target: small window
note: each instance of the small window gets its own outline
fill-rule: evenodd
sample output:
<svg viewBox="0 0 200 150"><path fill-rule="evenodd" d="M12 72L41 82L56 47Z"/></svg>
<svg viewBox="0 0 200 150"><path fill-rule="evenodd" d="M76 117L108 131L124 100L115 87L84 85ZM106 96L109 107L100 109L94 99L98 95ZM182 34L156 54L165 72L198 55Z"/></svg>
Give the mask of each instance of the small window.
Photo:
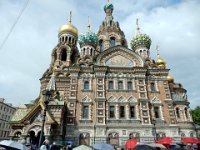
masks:
<svg viewBox="0 0 200 150"><path fill-rule="evenodd" d="M99 41L100 51L102 52L104 49L104 43L102 39Z"/></svg>
<svg viewBox="0 0 200 150"><path fill-rule="evenodd" d="M89 106L85 106L87 105L83 106L83 109L82 118L86 119L89 118Z"/></svg>
<svg viewBox="0 0 200 150"><path fill-rule="evenodd" d="M115 116L115 110L114 106L110 106L109 112L109 116L110 118L114 118Z"/></svg>
<svg viewBox="0 0 200 150"><path fill-rule="evenodd" d="M151 91L156 91L155 87L155 83L151 83L150 86Z"/></svg>
<svg viewBox="0 0 200 150"><path fill-rule="evenodd" d="M135 118L135 107L134 106L130 106L130 118Z"/></svg>
<svg viewBox="0 0 200 150"><path fill-rule="evenodd" d="M110 39L110 47L116 46L115 45L115 39L116 38L112 37Z"/></svg>
<svg viewBox="0 0 200 150"><path fill-rule="evenodd" d="M89 81L85 81L84 84L84 90L89 90Z"/></svg>
<svg viewBox="0 0 200 150"><path fill-rule="evenodd" d="M155 118L160 118L159 113L159 107L154 107L154 112Z"/></svg>
<svg viewBox="0 0 200 150"><path fill-rule="evenodd" d="M120 118L124 118L125 116L125 106L120 106Z"/></svg>
<svg viewBox="0 0 200 150"><path fill-rule="evenodd" d="M62 49L61 56L61 61L66 61L67 57L66 49Z"/></svg>
<svg viewBox="0 0 200 150"><path fill-rule="evenodd" d="M127 84L128 88L128 90L132 90L132 82L130 80Z"/></svg>
<svg viewBox="0 0 200 150"><path fill-rule="evenodd" d="M123 81L118 81L118 89L121 90L123 89Z"/></svg>
<svg viewBox="0 0 200 150"><path fill-rule="evenodd" d="M186 108L184 109L186 118L188 119L188 109Z"/></svg>
<svg viewBox="0 0 200 150"><path fill-rule="evenodd" d="M108 86L109 90L113 90L113 81L109 81L109 85Z"/></svg>
<svg viewBox="0 0 200 150"><path fill-rule="evenodd" d="M180 118L180 115L179 108L176 108L176 112L177 118Z"/></svg>

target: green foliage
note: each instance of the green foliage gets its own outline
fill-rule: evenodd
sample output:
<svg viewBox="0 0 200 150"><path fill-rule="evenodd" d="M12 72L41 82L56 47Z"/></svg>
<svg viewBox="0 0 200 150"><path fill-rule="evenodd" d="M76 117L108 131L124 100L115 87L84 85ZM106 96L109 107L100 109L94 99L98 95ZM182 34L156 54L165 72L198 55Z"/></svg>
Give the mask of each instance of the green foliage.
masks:
<svg viewBox="0 0 200 150"><path fill-rule="evenodd" d="M200 125L200 106L198 106L193 110L192 111L192 116L194 123L195 124L196 124Z"/></svg>

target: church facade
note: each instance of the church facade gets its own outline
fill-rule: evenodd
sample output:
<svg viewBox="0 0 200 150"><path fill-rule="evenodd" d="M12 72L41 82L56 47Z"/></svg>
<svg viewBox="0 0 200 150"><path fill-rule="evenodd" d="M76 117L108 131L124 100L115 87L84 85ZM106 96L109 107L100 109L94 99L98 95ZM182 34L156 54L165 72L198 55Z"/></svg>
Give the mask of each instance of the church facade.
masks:
<svg viewBox="0 0 200 150"><path fill-rule="evenodd" d="M58 37L58 43L52 51L51 58L51 64L40 79L41 85L39 97L32 102L19 107L11 119L12 131L10 135L14 140L24 139L29 142L34 144L38 142L41 131L41 126L43 111L45 107L44 101L45 97L43 93L49 87L53 89L52 95L49 101L44 129L44 138L49 139L50 142L57 141L69 142L75 145L85 144L90 145L97 143L107 142L117 146L123 145L126 140L130 138L138 138L140 141L151 142L161 137L166 136L173 137L177 142L182 137L187 137L196 135L194 130L186 91L180 83L176 83L173 78L169 73L169 68L166 67L166 63L160 56L158 52L156 61L150 58L151 37L141 32L137 21L137 29L134 37L131 41L131 48L128 48L128 44L124 33L121 29L119 23L115 21L112 14L114 9L113 4L108 2L104 8L105 14L105 18L100 26L97 34L91 31L89 22L86 33L78 35L78 30L72 23L70 14L69 22L60 27ZM80 43L80 48L76 47Z"/></svg>

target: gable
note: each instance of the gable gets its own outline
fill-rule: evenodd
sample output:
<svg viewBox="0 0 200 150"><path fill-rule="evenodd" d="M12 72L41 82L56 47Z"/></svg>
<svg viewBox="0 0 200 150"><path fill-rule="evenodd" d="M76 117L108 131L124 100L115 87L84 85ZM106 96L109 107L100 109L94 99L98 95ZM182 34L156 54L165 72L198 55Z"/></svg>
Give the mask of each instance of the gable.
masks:
<svg viewBox="0 0 200 150"><path fill-rule="evenodd" d="M133 52L133 51L121 46L116 46L111 48L107 50L98 55L97 60L97 65L105 66L118 67L142 67L144 66L144 62L142 58L137 54Z"/></svg>

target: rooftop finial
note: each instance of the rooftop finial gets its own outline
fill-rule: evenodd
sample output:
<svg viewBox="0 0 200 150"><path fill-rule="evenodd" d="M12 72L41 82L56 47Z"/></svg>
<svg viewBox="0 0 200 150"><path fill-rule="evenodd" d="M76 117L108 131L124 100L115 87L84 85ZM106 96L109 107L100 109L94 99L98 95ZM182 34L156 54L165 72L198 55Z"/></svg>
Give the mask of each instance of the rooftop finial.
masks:
<svg viewBox="0 0 200 150"><path fill-rule="evenodd" d="M72 21L72 11L70 11L69 22L71 25Z"/></svg>
<svg viewBox="0 0 200 150"><path fill-rule="evenodd" d="M140 34L139 19L137 17L136 22L136 35Z"/></svg>
<svg viewBox="0 0 200 150"><path fill-rule="evenodd" d="M160 56L159 51L159 46L157 44L156 48L157 54L157 58L161 57Z"/></svg>
<svg viewBox="0 0 200 150"><path fill-rule="evenodd" d="M111 0L107 0L107 3L111 2L109 1Z"/></svg>
<svg viewBox="0 0 200 150"><path fill-rule="evenodd" d="M88 24L87 29L88 27L88 32L92 31L91 30L90 19L88 15Z"/></svg>

